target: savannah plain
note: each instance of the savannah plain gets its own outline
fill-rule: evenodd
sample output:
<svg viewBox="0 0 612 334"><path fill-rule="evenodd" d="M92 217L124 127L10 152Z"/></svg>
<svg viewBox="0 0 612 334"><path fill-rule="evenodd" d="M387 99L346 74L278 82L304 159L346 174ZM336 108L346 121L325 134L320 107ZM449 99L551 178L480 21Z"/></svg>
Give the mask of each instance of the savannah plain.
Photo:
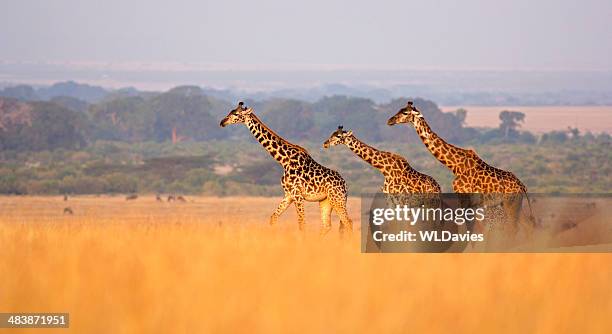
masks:
<svg viewBox="0 0 612 334"><path fill-rule="evenodd" d="M521 129L537 133L542 133L557 130L567 130L568 127L577 128L584 132L589 131L593 133L602 133L600 132L612 133L612 123L610 120L610 114L612 114L612 106L445 106L440 108L444 111L454 111L460 108L468 109L466 124L473 127L495 127L499 122L499 110L518 111L524 113L528 121L521 125Z"/></svg>
<svg viewBox="0 0 612 334"><path fill-rule="evenodd" d="M120 196L76 196L65 202L60 196L0 196L0 308L1 312L70 312L70 332L81 333L208 333L241 332L266 333L303 331L332 333L385 332L606 333L612 331L611 254L364 254L360 252L359 217L359 198L349 198L349 210L357 230L351 237L340 239L335 216L333 230L324 239L318 236L318 205L307 204L307 232L298 234L294 210L290 208L273 228L267 224L269 213L277 206L278 198L248 197L188 197L186 203L157 202L150 194L129 202ZM19 329L22 333L61 332L66 330ZM70 206L74 215L63 215L63 209Z"/></svg>

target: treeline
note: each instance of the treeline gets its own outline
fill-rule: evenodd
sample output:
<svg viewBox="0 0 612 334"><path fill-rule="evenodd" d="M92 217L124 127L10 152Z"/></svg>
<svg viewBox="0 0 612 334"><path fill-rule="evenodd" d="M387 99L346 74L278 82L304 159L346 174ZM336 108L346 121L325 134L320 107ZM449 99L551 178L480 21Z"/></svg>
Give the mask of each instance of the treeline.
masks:
<svg viewBox="0 0 612 334"><path fill-rule="evenodd" d="M108 96L96 103L91 104L71 97L56 97L48 101L20 101L9 98L0 98L0 149L22 150L75 149L99 140L117 141L136 143L152 141L163 142L201 141L245 138L249 134L235 128L221 129L218 122L234 105L236 101L226 101L208 96L198 87L182 86L163 93L133 94L119 92ZM386 125L386 119L405 104L406 99L398 99L379 106L368 99L338 96L324 98L313 103L288 99L273 99L262 101L246 101L269 126L293 141L325 137L340 124L352 129L365 140L377 142L398 139L398 131L394 131ZM460 115L442 112L433 102L417 99L417 103L433 126L450 141L463 142L478 134L475 130L463 126L463 120Z"/></svg>
<svg viewBox="0 0 612 334"><path fill-rule="evenodd" d="M128 94L118 93L111 95L96 103L91 104L71 97L56 97L49 101L26 101L9 98L0 98L0 149L9 150L27 150L34 151L63 148L68 149L75 149L91 144L98 140L112 140L129 142L160 141L172 140L174 135L174 141L189 140L199 141L227 137L227 133L221 132L218 126L218 114L226 110L230 104L210 98L200 93L199 89L190 87L181 87L165 93L148 95L139 94L135 96Z"/></svg>
<svg viewBox="0 0 612 334"><path fill-rule="evenodd" d="M246 195L280 195L282 191L279 182L283 172L280 166L266 154L255 140L241 142L237 146L235 141L224 140L206 142L156 143L152 142L136 144L100 141L79 150L58 149L33 152L0 151L0 194L79 194L158 193L199 194L215 196ZM550 142L485 145L471 145L489 164L513 171L526 184L531 192L558 192L607 193L612 185L612 173L610 140L603 137L587 138L582 136L568 139L563 143ZM305 141L300 143L320 162L340 172L347 181L351 195L375 192L380 189L383 181L381 174L369 166L348 149L341 146L323 150L319 141ZM405 156L413 167L434 177L446 191L451 191L452 174L433 157L422 144L413 144L399 141L376 143L375 147Z"/></svg>
<svg viewBox="0 0 612 334"><path fill-rule="evenodd" d="M31 94L14 94L22 99L0 97L0 150L36 151L59 149L79 149L100 140L133 143L170 141L174 143L190 141L196 142L232 139L240 140L249 136L248 132L236 127L221 129L218 125L221 118L235 105L236 101L227 101L209 96L200 87L190 86L178 87L162 93L144 93L133 90L122 90L103 94L94 88L77 86L66 92L85 91L95 102L87 102L71 96L54 96L45 101L29 101L22 96L31 97ZM385 121L405 104L407 98L396 99L384 104L376 104L368 99L343 96L330 96L311 103L298 100L276 98L260 101L246 101L267 124L280 134L295 142L318 139L322 141L340 124L368 142L380 142L402 140L417 143L418 139L415 133L402 127L388 127ZM520 131L520 125L525 119L525 115L518 112L505 111L500 114L500 126L495 129L476 129L464 126L467 110L458 110L454 113L442 112L434 102L417 98L415 102L436 132L449 141L457 144L511 142L534 143L539 139L529 132ZM563 140L572 135L555 133L541 138L545 140Z"/></svg>

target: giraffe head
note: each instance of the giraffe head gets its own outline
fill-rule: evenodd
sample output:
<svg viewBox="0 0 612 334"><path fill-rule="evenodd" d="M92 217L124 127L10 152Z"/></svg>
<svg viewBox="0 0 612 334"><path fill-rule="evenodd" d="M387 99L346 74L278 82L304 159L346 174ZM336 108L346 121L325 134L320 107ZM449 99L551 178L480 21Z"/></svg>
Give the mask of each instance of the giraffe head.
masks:
<svg viewBox="0 0 612 334"><path fill-rule="evenodd" d="M323 144L323 148L327 148L340 144L344 144L346 143L346 139L352 135L352 131L344 131L342 125L340 125L337 130L333 132L330 136Z"/></svg>
<svg viewBox="0 0 612 334"><path fill-rule="evenodd" d="M412 101L408 101L406 106L401 109L393 116L388 120L387 124L391 126L396 124L405 123L409 123L413 124L417 118L422 118L422 114L414 106Z"/></svg>
<svg viewBox="0 0 612 334"><path fill-rule="evenodd" d="M220 124L221 128L231 124L244 123L246 119L253 111L253 109L245 107L243 102L241 101L235 109L231 110L227 116L221 120Z"/></svg>

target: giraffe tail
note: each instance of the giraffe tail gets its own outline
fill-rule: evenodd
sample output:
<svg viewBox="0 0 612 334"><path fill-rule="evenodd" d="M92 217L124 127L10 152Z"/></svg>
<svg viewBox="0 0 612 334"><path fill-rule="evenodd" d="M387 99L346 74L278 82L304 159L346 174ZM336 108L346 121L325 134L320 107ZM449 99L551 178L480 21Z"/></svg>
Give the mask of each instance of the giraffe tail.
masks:
<svg viewBox="0 0 612 334"><path fill-rule="evenodd" d="M535 217L533 213L531 202L528 195L527 191L525 189L524 193L527 200L530 212L530 215L529 219L532 225L535 226L535 221L536 223Z"/></svg>

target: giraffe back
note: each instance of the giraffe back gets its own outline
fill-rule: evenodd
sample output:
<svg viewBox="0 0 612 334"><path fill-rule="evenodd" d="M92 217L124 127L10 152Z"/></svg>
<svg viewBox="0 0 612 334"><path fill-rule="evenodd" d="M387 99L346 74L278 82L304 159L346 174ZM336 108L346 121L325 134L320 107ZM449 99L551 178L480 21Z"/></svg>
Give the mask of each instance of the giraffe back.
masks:
<svg viewBox="0 0 612 334"><path fill-rule="evenodd" d="M468 150L464 162L460 172L456 174L456 178L453 184L455 192L476 193L522 193L528 191L523 183L511 172L494 167L488 164L483 160L472 150Z"/></svg>
<svg viewBox="0 0 612 334"><path fill-rule="evenodd" d="M382 191L386 193L438 193L442 191L438 183L430 176L419 172L410 166L407 160L401 156L393 153L385 152L387 153L384 162L384 169L383 174L385 177L385 182Z"/></svg>
<svg viewBox="0 0 612 334"><path fill-rule="evenodd" d="M306 200L313 201L318 201L331 196L346 198L347 188L345 181L338 172L322 165L317 162L307 153L304 151L292 157L290 162L284 172L281 182L285 191L290 192L297 188L301 194Z"/></svg>

